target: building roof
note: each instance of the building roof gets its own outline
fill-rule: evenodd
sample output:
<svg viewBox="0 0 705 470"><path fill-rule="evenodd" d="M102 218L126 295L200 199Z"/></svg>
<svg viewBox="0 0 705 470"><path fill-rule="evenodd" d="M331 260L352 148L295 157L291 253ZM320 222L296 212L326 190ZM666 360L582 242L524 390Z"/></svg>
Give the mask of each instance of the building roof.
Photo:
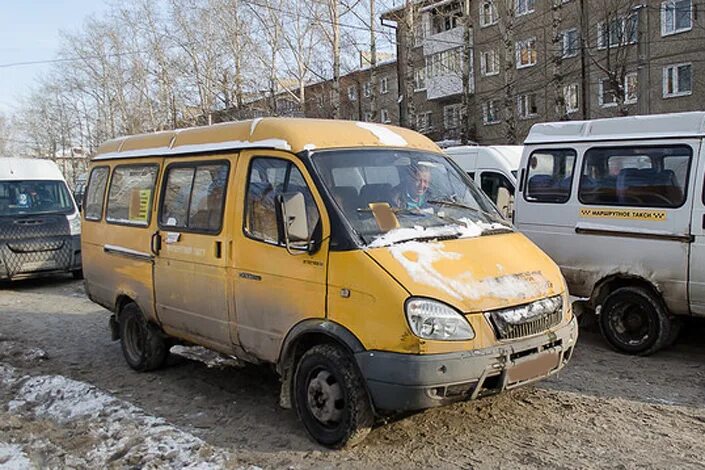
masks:
<svg viewBox="0 0 705 470"><path fill-rule="evenodd" d="M524 144L552 143L557 142L632 140L643 139L705 136L705 112L688 112L684 113L663 114L599 119L588 121L576 121L533 124Z"/></svg>
<svg viewBox="0 0 705 470"><path fill-rule="evenodd" d="M232 122L200 127L125 137L114 139L101 145L93 160L101 160L153 156L172 156L207 152L235 150L253 148L286 150L296 153L306 150L359 147L381 147L404 148L441 152L434 143L422 135L411 130L393 126L352 121L294 118L261 118L246 121Z"/></svg>
<svg viewBox="0 0 705 470"><path fill-rule="evenodd" d="M35 158L26 158L0 157L0 180L64 180L62 173L53 161Z"/></svg>

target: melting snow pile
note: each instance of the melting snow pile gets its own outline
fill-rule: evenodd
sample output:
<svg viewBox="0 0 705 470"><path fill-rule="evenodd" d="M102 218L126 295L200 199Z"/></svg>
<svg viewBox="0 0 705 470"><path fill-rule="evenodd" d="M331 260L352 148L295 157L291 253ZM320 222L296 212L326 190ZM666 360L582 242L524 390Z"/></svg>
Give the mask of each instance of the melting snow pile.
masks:
<svg viewBox="0 0 705 470"><path fill-rule="evenodd" d="M90 466L101 467L112 464L140 467L144 465L169 468L222 468L231 457L226 451L214 448L200 439L169 424L163 419L146 414L143 410L104 392L94 386L59 376L18 377L16 369L0 363L0 379L5 387L19 386L14 398L8 405L8 412L19 414L29 414L39 418L49 419L60 424L86 422L89 436L97 443L85 457Z"/></svg>
<svg viewBox="0 0 705 470"><path fill-rule="evenodd" d="M400 135L388 128L377 124L362 122L358 122L356 126L367 130L376 136L380 143L384 145L400 147L407 146L408 144L406 140Z"/></svg>
<svg viewBox="0 0 705 470"><path fill-rule="evenodd" d="M17 445L0 442L0 468L7 469L27 469L32 468L31 462L23 451L21 447Z"/></svg>

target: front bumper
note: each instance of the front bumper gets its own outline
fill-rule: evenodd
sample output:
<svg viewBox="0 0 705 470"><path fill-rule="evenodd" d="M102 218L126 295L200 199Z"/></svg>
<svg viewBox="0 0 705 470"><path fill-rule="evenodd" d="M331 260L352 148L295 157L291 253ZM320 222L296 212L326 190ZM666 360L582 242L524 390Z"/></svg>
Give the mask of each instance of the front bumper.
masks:
<svg viewBox="0 0 705 470"><path fill-rule="evenodd" d="M355 354L356 360L366 381L370 395L376 409L394 411L415 410L439 406L461 400L473 399L522 386L554 374L563 368L570 359L578 334L577 321L574 316L568 323L557 330L509 342L485 349L444 354L416 355L374 351L366 351Z"/></svg>
<svg viewBox="0 0 705 470"><path fill-rule="evenodd" d="M20 244L24 245L22 250L13 249L9 244L5 243L0 244L0 280L15 280L24 279L59 273L63 273L80 270L82 266L80 235L68 235L57 237L48 237L44 239L33 239L14 241L15 245Z"/></svg>

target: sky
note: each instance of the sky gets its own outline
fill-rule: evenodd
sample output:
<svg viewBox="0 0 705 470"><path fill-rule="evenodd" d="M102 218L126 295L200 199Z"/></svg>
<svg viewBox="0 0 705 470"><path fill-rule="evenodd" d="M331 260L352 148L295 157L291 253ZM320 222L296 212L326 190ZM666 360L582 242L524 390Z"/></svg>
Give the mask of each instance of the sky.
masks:
<svg viewBox="0 0 705 470"><path fill-rule="evenodd" d="M12 115L22 96L26 95L35 78L50 69L48 65L30 65L7 67L1 65L20 62L50 60L56 57L59 40L59 31L64 30L71 31L79 29L85 18L92 14L99 14L108 8L103 0L0 0L0 113Z"/></svg>

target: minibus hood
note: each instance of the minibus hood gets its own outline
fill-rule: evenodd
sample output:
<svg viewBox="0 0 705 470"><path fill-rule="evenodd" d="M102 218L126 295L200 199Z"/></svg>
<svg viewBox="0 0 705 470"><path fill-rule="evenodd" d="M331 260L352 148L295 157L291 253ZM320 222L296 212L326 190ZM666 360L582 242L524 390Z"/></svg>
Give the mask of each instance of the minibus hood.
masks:
<svg viewBox="0 0 705 470"><path fill-rule="evenodd" d="M407 241L384 247L367 249L367 253L395 278L411 295L436 299L452 305L464 313L478 312L518 305L549 296L563 293L565 287L559 268L550 258L522 234L514 232L443 241Z"/></svg>

